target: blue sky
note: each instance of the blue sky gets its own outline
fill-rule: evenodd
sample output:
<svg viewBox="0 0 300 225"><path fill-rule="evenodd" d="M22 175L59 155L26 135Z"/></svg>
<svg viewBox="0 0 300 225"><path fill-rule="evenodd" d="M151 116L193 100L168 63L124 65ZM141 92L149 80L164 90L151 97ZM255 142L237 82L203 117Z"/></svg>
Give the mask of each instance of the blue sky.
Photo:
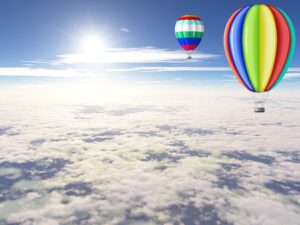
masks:
<svg viewBox="0 0 300 225"><path fill-rule="evenodd" d="M249 4L262 3L261 1L239 1L235 0L227 1L218 0L202 1L178 0L150 1L132 0L128 1L118 0L112 1L90 0L68 0L62 1L54 0L50 1L30 0L25 1L11 0L2 0L0 4L0 25L1 29L0 42L0 67L41 69L54 70L90 70L102 74L110 73L116 76L130 76L150 78L155 75L155 79L163 77L168 79L173 76L176 78L184 72L189 75L184 79L199 80L208 78L205 74L209 74L209 78L218 77L220 73L230 75L231 71L177 71L176 67L228 67L223 48L223 31L229 16L238 8ZM109 48L117 48L123 53L129 49L136 48L132 51L133 55L140 52L149 53L144 49L150 46L154 52L154 58L163 53L168 54L170 50L173 57L166 56L162 59L136 62L134 56L130 63L122 61L85 63L74 63L69 56L78 51L78 46L83 36L94 31L106 40L104 45ZM195 14L200 16L204 22L205 28L205 36L198 49L199 59L196 58L195 62L186 62L176 58L176 62L172 62L174 55L180 53L180 48L174 36L174 25L177 18L184 14ZM294 22L297 34L299 29L296 22L300 20L300 16L295 1L290 0L280 1L263 1L263 3L276 5L286 11ZM174 71L164 72L154 71L160 74L165 74L159 76L136 69L127 71L111 71L111 69L122 68L139 68L143 67L174 67ZM291 67L299 67L297 60L300 53L297 47ZM13 73L22 76L21 70ZM30 71L24 71L25 75L30 76ZM60 55L68 56L61 61ZM37 76L39 72L35 71L33 75ZM3 69L2 75L7 71ZM179 56L184 58L183 54ZM124 56L120 55L115 58ZM296 70L295 74L300 71Z"/></svg>

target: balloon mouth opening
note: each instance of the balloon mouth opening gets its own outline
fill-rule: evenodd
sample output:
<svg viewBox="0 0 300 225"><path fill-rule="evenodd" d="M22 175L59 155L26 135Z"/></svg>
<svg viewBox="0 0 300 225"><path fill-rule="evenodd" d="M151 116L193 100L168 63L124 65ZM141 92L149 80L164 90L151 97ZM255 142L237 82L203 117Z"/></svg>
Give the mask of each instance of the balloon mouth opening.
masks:
<svg viewBox="0 0 300 225"><path fill-rule="evenodd" d="M255 107L254 110L255 113L264 113L265 112L265 108L263 107Z"/></svg>

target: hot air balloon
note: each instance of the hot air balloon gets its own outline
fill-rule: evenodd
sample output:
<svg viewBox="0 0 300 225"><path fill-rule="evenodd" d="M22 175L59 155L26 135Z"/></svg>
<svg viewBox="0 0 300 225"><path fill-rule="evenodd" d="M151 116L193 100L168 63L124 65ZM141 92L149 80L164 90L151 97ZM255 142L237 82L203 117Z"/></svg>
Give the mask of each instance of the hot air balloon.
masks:
<svg viewBox="0 0 300 225"><path fill-rule="evenodd" d="M175 25L175 34L178 41L180 45L184 50L188 52L188 59L192 59L191 54L193 50L195 50L200 43L202 39L204 31L204 27L202 22L200 18L198 16L190 15L185 15L180 17L179 17Z"/></svg>
<svg viewBox="0 0 300 225"><path fill-rule="evenodd" d="M224 34L224 46L227 59L236 77L244 87L252 93L255 99L255 112L265 112L264 103L268 92L278 85L283 78L290 64L293 57L296 42L295 31L291 20L287 14L280 9L274 6L261 4L263 5L253 5L238 9L229 19L226 26Z"/></svg>

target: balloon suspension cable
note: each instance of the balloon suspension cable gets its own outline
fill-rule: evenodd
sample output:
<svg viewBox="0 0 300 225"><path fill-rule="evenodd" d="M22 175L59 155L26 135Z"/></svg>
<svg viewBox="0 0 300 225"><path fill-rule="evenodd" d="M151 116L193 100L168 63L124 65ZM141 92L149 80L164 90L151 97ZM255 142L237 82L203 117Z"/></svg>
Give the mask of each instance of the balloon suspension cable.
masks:
<svg viewBox="0 0 300 225"><path fill-rule="evenodd" d="M265 101L266 101L268 97L268 93L264 92L259 92L255 93L251 92L252 97L254 100L255 105L254 110L254 112L261 113L265 112Z"/></svg>
<svg viewBox="0 0 300 225"><path fill-rule="evenodd" d="M269 96L269 92L266 92L264 100L264 102L266 102Z"/></svg>
<svg viewBox="0 0 300 225"><path fill-rule="evenodd" d="M188 51L187 54L187 59L192 59L192 51Z"/></svg>

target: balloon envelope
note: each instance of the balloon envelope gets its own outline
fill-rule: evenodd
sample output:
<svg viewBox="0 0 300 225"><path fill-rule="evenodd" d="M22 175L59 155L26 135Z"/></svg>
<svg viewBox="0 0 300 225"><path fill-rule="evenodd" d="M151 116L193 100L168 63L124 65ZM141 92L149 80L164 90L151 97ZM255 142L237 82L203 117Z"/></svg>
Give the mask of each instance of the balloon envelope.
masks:
<svg viewBox="0 0 300 225"><path fill-rule="evenodd" d="M229 63L235 75L245 88L253 92L264 92L268 91L277 85L283 78L288 68L293 56L295 48L295 33L293 25L287 14L280 9L270 5L251 5L237 10L229 19L226 26L224 34L224 46L226 55Z"/></svg>
<svg viewBox="0 0 300 225"><path fill-rule="evenodd" d="M190 15L185 15L178 18L178 19L175 25L175 34L178 41L180 45L184 50L189 51L195 50L200 43L202 39L204 31L204 27L202 22L200 18L198 16Z"/></svg>

